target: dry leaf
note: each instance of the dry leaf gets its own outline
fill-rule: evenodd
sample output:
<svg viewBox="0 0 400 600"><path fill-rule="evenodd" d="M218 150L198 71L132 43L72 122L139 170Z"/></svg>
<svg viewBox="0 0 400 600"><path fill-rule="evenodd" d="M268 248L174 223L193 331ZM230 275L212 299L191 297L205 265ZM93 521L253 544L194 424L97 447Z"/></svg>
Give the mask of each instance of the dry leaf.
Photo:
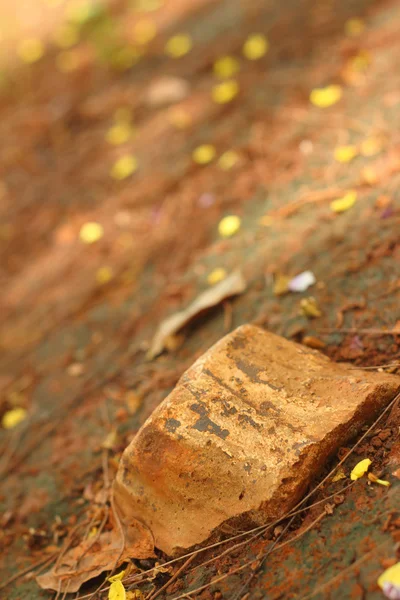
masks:
<svg viewBox="0 0 400 600"><path fill-rule="evenodd" d="M236 271L219 283L202 293L185 309L169 317L162 322L154 337L148 355L147 355L150 360L162 352L165 346L165 341L201 312L217 305L228 297L242 293L246 288L246 283L241 272Z"/></svg>
<svg viewBox="0 0 400 600"><path fill-rule="evenodd" d="M94 544L92 539L85 540L66 553L57 568L54 567L47 572L37 577L37 582L41 588L63 592L67 591L71 593L78 591L82 584L106 571L111 571L129 558L146 559L154 556L154 547L152 535L148 528L137 521L132 519L123 523L124 535L122 535L120 527L116 524L112 530L101 534Z"/></svg>

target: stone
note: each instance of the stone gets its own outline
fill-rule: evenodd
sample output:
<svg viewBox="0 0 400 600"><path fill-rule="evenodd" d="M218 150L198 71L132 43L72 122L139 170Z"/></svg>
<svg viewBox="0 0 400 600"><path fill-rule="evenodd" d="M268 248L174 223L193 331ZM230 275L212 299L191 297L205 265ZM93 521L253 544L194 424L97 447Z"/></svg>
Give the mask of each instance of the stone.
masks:
<svg viewBox="0 0 400 600"><path fill-rule="evenodd" d="M244 325L222 339L197 360L183 375L176 387L147 420L123 454L113 489L115 505L123 524L138 520L152 531L155 546L170 555L201 543L211 536L236 527L241 529L265 523L281 516L295 505L337 450L357 434L364 425L370 423L400 390L400 378L394 375L362 371L348 364L337 364L316 350L292 342L254 326Z"/></svg>

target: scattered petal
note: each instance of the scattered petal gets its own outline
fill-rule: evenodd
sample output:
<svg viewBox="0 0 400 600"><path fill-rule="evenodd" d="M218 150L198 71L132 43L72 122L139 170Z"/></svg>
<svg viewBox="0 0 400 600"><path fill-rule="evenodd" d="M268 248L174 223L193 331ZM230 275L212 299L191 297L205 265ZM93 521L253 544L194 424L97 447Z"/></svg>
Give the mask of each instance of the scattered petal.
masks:
<svg viewBox="0 0 400 600"><path fill-rule="evenodd" d="M268 52L269 48L269 42L267 38L262 34L251 34L247 39L243 47L243 53L246 58L250 60L257 60L261 58Z"/></svg>
<svg viewBox="0 0 400 600"><path fill-rule="evenodd" d="M29 38L22 40L18 47L18 54L22 61L26 63L30 64L34 63L38 61L43 57L45 49L43 43L40 39L36 38Z"/></svg>
<svg viewBox="0 0 400 600"><path fill-rule="evenodd" d="M360 478L365 474L366 474L372 462L371 460L367 458L362 460L356 464L356 465L352 470L350 476L351 480L354 481L358 480Z"/></svg>
<svg viewBox="0 0 400 600"><path fill-rule="evenodd" d="M120 580L117 580L112 582L110 588L109 587L108 599L111 600L126 600L126 592L125 588L123 584Z"/></svg>
<svg viewBox="0 0 400 600"><path fill-rule="evenodd" d="M111 268L107 266L103 266L98 269L96 273L96 279L99 284L105 284L109 282L112 278L113 276L113 272Z"/></svg>
<svg viewBox="0 0 400 600"><path fill-rule="evenodd" d="M348 36L355 37L359 35L363 32L365 28L365 24L363 20L359 18L350 18L352 19L348 19L345 23L345 32Z"/></svg>
<svg viewBox="0 0 400 600"><path fill-rule="evenodd" d="M237 95L239 91L239 86L236 80L228 80L217 85L213 87L212 93L212 97L213 101L219 104L224 104L229 102L233 100Z"/></svg>
<svg viewBox="0 0 400 600"><path fill-rule="evenodd" d="M227 55L219 58L215 62L213 67L214 73L216 76L222 79L228 79L236 75L240 69L240 65L239 61L235 58L231 56Z"/></svg>
<svg viewBox="0 0 400 600"><path fill-rule="evenodd" d="M274 278L274 280L273 291L274 295L278 296L286 294L289 290L288 286L290 281L290 277L287 276L280 273L277 273Z"/></svg>
<svg viewBox="0 0 400 600"><path fill-rule="evenodd" d="M319 308L316 299L311 296L300 301L300 313L309 318L316 318L321 316L322 314Z"/></svg>
<svg viewBox="0 0 400 600"><path fill-rule="evenodd" d="M242 293L246 288L246 282L240 271L235 271L219 283L203 292L186 308L170 316L161 323L152 341L150 349L146 358L151 359L161 353L165 347L165 342L171 335L175 335L185 324L189 322L201 312L210 308L218 305L227 298Z"/></svg>
<svg viewBox="0 0 400 600"><path fill-rule="evenodd" d="M104 233L103 227L100 223L94 222L88 222L81 226L79 236L82 242L86 244L91 244L96 242L101 239Z"/></svg>
<svg viewBox="0 0 400 600"><path fill-rule="evenodd" d="M157 33L157 28L155 23L150 19L142 19L135 24L133 28L133 34L135 42L140 45L145 45L154 39Z"/></svg>
<svg viewBox="0 0 400 600"><path fill-rule="evenodd" d="M386 597L390 598L392 600L400 600L400 561L387 569L380 575L377 582L379 586L383 591Z"/></svg>
<svg viewBox="0 0 400 600"><path fill-rule="evenodd" d="M125 576L126 570L122 570L121 572L114 575L108 578L108 581L112 583L113 582L118 581L122 581L123 577Z"/></svg>
<svg viewBox="0 0 400 600"><path fill-rule="evenodd" d="M207 280L210 285L214 285L218 283L227 277L227 273L225 269L221 268L216 268L211 272L210 272L207 278Z"/></svg>
<svg viewBox="0 0 400 600"><path fill-rule="evenodd" d="M363 141L360 146L360 150L361 154L365 157L370 157L374 156L378 154L382 151L382 140L375 137L371 137Z"/></svg>
<svg viewBox="0 0 400 600"><path fill-rule="evenodd" d="M332 482L336 482L346 478L346 476L343 470L344 469L339 469L332 479Z"/></svg>
<svg viewBox="0 0 400 600"><path fill-rule="evenodd" d="M112 178L117 180L121 180L125 179L131 175L137 170L138 166L137 160L135 156L131 155L126 155L119 158L114 164L112 168L110 173Z"/></svg>
<svg viewBox="0 0 400 600"><path fill-rule="evenodd" d="M316 279L314 275L311 271L305 271L295 277L289 281L288 285L288 289L293 292L303 292L316 283Z"/></svg>
<svg viewBox="0 0 400 600"><path fill-rule="evenodd" d="M170 57L175 58L179 58L187 54L191 49L193 44L190 35L181 33L174 36L169 39L165 47L165 51Z"/></svg>
<svg viewBox="0 0 400 600"><path fill-rule="evenodd" d="M234 167L234 166L239 160L239 155L233 150L228 150L221 155L218 161L218 165L221 169L225 171L229 170Z"/></svg>
<svg viewBox="0 0 400 600"><path fill-rule="evenodd" d="M337 103L342 97L342 90L341 86L337 85L330 85L323 88L315 88L310 94L310 100L313 105L322 108L326 108L331 106Z"/></svg>
<svg viewBox="0 0 400 600"><path fill-rule="evenodd" d="M120 122L122 123L117 123L112 126L107 132L106 137L107 142L113 145L120 145L126 143L132 136L133 130L129 123L125 122L126 123Z"/></svg>
<svg viewBox="0 0 400 600"><path fill-rule="evenodd" d="M341 213L346 211L350 209L355 203L357 199L357 193L354 191L349 191L342 197L331 202L330 207L333 212L337 213Z"/></svg>
<svg viewBox="0 0 400 600"><path fill-rule="evenodd" d="M11 409L5 412L2 418L2 427L5 429L12 429L24 420L25 420L27 412L25 408L19 407Z"/></svg>
<svg viewBox="0 0 400 600"><path fill-rule="evenodd" d="M228 215L219 222L218 229L220 236L225 238L230 237L237 233L241 226L241 219L236 215Z"/></svg>
<svg viewBox="0 0 400 600"><path fill-rule="evenodd" d="M198 164L204 165L210 163L214 159L216 154L216 150L214 146L210 144L204 144L197 147L193 152L192 157L194 161Z"/></svg>
<svg viewBox="0 0 400 600"><path fill-rule="evenodd" d="M383 486L388 487L391 485L389 481L385 480L382 480L378 478L372 473L368 473L368 479L372 482Z"/></svg>
<svg viewBox="0 0 400 600"><path fill-rule="evenodd" d="M334 153L334 157L336 161L342 163L346 163L350 162L357 156L358 152L357 147L353 145L346 145L344 146L340 146L335 149Z"/></svg>

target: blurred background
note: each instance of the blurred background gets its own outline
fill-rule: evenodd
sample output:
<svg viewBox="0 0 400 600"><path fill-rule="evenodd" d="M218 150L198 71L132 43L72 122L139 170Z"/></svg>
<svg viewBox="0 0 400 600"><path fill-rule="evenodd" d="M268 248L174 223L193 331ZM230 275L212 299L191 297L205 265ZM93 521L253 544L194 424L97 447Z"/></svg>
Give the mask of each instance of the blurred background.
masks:
<svg viewBox="0 0 400 600"><path fill-rule="evenodd" d="M115 432L111 455L116 464L125 445L194 359L224 334L246 321L322 350L333 358L371 367L398 359L398 228L400 65L400 2L392 0L46 0L0 0L0 364L1 472L9 477L2 501L4 510L13 510L14 530L6 534L10 561L20 555L19 541L29 527L39 529L53 521L55 513L67 519L73 503L100 467L102 443L110 432ZM170 315L187 308L201 293L215 289L228 279L228 291L207 313L164 338L160 357L149 360L149 348L159 325ZM240 268L246 288L229 294L229 276ZM67 505L60 499L71 492Z"/></svg>

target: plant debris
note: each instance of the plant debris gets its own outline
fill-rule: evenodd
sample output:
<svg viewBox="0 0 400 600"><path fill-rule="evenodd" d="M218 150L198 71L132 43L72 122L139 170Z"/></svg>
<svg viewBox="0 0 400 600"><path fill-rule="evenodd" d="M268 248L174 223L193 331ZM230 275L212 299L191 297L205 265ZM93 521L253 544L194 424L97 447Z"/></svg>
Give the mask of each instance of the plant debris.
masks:
<svg viewBox="0 0 400 600"><path fill-rule="evenodd" d="M201 312L219 304L226 298L242 293L246 288L246 282L240 271L236 271L212 287L201 294L185 309L169 317L161 323L154 337L149 351L147 355L150 360L161 353L165 346L166 339L180 330L186 324Z"/></svg>

